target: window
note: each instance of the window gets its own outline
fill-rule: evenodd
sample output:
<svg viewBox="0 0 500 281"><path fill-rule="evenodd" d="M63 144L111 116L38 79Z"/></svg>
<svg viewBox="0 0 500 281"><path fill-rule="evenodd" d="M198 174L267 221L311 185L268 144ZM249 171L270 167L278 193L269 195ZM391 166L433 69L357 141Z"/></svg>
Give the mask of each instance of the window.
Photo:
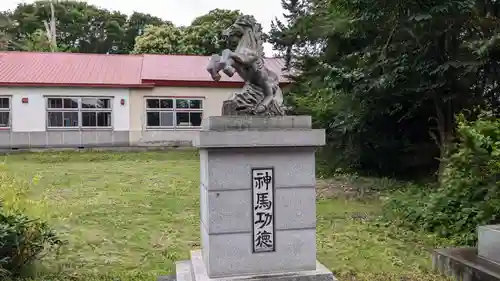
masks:
<svg viewBox="0 0 500 281"><path fill-rule="evenodd" d="M146 126L149 128L187 128L200 127L202 118L203 106L202 99L156 98L146 98Z"/></svg>
<svg viewBox="0 0 500 281"><path fill-rule="evenodd" d="M0 97L0 129L5 128L9 128L10 126L10 120L11 114L10 109L10 97Z"/></svg>
<svg viewBox="0 0 500 281"><path fill-rule="evenodd" d="M47 98L47 126L50 128L112 128L111 122L112 110L111 102L111 98L80 97L62 98L56 97L58 98Z"/></svg>

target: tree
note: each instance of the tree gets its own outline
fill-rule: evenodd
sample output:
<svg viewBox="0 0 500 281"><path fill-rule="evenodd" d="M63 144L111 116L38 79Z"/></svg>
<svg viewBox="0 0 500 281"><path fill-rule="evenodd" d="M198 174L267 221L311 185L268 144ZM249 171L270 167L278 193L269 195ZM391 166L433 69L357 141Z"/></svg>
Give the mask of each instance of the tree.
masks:
<svg viewBox="0 0 500 281"><path fill-rule="evenodd" d="M172 25L165 24L160 26L147 26L144 31L144 33L136 38L133 53L167 54L182 54L186 53L187 48L183 42L184 32L183 30Z"/></svg>
<svg viewBox="0 0 500 281"><path fill-rule="evenodd" d="M51 5L54 5L54 16L57 20L57 31L56 35L60 51L96 53L130 53L133 49L135 42L135 38L143 33L145 26L152 25L172 24L159 18L146 14L134 12L129 18L124 14L99 8L81 1L63 1L53 2L46 0L27 4L25 3L20 4L12 11L3 12L3 22L0 18L0 31L4 34L4 38L10 38L9 50L25 50L19 43L25 42L37 32L46 29L44 22L51 18ZM6 21L16 23L16 25L1 24Z"/></svg>
<svg viewBox="0 0 500 281"><path fill-rule="evenodd" d="M15 24L10 18L10 14L7 12L0 12L0 51L7 50L8 50L9 45L11 44L12 38L11 33L10 35L9 30L11 30L14 28Z"/></svg>
<svg viewBox="0 0 500 281"><path fill-rule="evenodd" d="M12 11L3 12L0 16L0 34L3 42L2 47L11 50L32 50L44 48L34 48L32 44L41 45L36 42L28 43L28 41L36 37L40 30L46 30L47 28L44 23L52 17L51 4L54 8L54 16L57 20L57 35L50 38L57 38L58 51L90 53L119 53L144 52L162 52L207 55L220 52L228 46L226 40L221 35L222 31L230 26L241 13L236 11L217 9L195 19L189 27L174 27L171 22L146 14L135 12L129 17L119 12L102 9L77 0L51 2L51 0L43 0L32 3L21 3ZM147 26L150 33L145 34ZM136 39L141 42L136 45ZM145 42L149 39L153 42Z"/></svg>
<svg viewBox="0 0 500 281"><path fill-rule="evenodd" d="M173 25L171 22L163 20L157 17L151 16L152 15L136 12L134 12L128 19L125 28L125 37L123 41L124 43L123 49L122 47L123 52L131 52L134 48L136 37L143 35L145 30L146 26L150 26Z"/></svg>
<svg viewBox="0 0 500 281"><path fill-rule="evenodd" d="M19 42L18 41L18 45L23 51L40 52L51 52L55 51L55 50L52 43L48 40L47 36L46 31L42 30L36 30L33 34L29 34L23 41Z"/></svg>
<svg viewBox="0 0 500 281"><path fill-rule="evenodd" d="M8 12L2 12L0 15L0 32L2 39L1 49L8 50L10 45L20 49L20 50L31 51L57 51L56 25L55 10L52 1L50 1L50 18L47 20L45 19L41 21L45 29L37 29L31 34L26 34L20 41L16 42L12 40L14 36L8 32L13 30L18 26L18 22L11 20L11 14Z"/></svg>
<svg viewBox="0 0 500 281"><path fill-rule="evenodd" d="M215 9L206 14L195 19L186 29L185 36L186 36L185 41L186 45L190 47L190 53L201 55L210 55L215 53L219 53L223 50L229 47L227 41L222 36L222 31L230 27L234 22L238 16L242 15L240 11L236 10Z"/></svg>
<svg viewBox="0 0 500 281"><path fill-rule="evenodd" d="M94 53L103 53L120 51L124 32L123 27L126 23L127 19L126 15L116 12L111 12L80 1L60 1L53 3L50 1L37 1L29 4L23 3L19 4L8 16L12 21L17 23L17 25L7 30L14 43L9 48L13 50L23 49L14 42L22 42L37 31L46 29L44 21L51 18L51 5L54 5L54 15L57 20L57 29L56 36L59 44L67 48L60 51L70 51Z"/></svg>
<svg viewBox="0 0 500 281"><path fill-rule="evenodd" d="M304 14L306 5L306 1L300 0L281 0L281 4L284 10L286 11L283 15L285 22L282 21L277 18L271 23L271 30L269 35L270 43L273 44L274 49L278 51L280 55L286 57L289 62L291 59L292 53L292 49L297 41L297 35L294 31L294 26L298 25L301 18Z"/></svg>
<svg viewBox="0 0 500 281"><path fill-rule="evenodd" d="M173 54L210 55L216 53L221 53L224 49L234 46L229 46L227 40L222 37L222 32L233 24L238 16L242 15L239 11L235 11L220 9L215 9L206 14L195 19L189 27L176 27L171 24L159 26L149 26L144 33L136 38L136 44L134 48L134 53L154 53Z"/></svg>
<svg viewBox="0 0 500 281"><path fill-rule="evenodd" d="M453 139L455 127L454 115L467 110L473 112L476 106L489 107L498 102L498 81L496 35L499 26L496 5L489 1L487 5L472 0L432 2L427 0L416 5L412 2L363 0L353 2L342 0L307 1L297 12L291 4L289 14L299 15L288 25L276 25L273 41L278 49L284 38L293 38L292 55L294 67L301 70L301 74L295 77L296 85L292 95L296 110L314 115L317 125L328 128L330 144L336 147L336 155L349 156L348 166L385 174L401 173L403 168L409 171L414 171L406 159L424 158L425 166L430 167L434 157L441 159L446 155L449 144ZM434 141L437 145L433 147L428 146Z"/></svg>
<svg viewBox="0 0 500 281"><path fill-rule="evenodd" d="M50 17L49 21L43 19L43 23L45 28L45 34L50 47L50 50L53 52L57 51L57 33L56 24L55 11L53 3L53 1L50 1Z"/></svg>

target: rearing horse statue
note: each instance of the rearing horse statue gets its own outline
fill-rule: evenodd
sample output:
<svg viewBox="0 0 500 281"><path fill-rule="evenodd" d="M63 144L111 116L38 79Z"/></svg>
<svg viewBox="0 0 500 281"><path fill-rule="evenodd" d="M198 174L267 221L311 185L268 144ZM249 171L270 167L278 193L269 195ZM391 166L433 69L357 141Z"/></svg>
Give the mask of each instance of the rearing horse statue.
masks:
<svg viewBox="0 0 500 281"><path fill-rule="evenodd" d="M218 81L221 79L220 71L231 77L236 73L244 80L245 84L241 92L233 94L230 99L224 102L222 110L222 115L249 115L272 116L281 116L285 115L283 103L283 95L279 85L279 79L278 75L267 68L264 62L264 55L260 31L258 29L259 26L253 17L245 15L238 18L233 25L223 32L223 36L226 36L228 40L238 40L238 44L235 50L226 49L220 54L213 54L207 69L213 80Z"/></svg>

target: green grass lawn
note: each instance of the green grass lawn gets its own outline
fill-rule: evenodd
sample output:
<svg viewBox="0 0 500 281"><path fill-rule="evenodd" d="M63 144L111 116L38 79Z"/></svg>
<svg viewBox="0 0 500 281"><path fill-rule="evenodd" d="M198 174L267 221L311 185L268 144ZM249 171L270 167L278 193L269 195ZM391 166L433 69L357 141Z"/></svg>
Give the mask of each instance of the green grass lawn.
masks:
<svg viewBox="0 0 500 281"><path fill-rule="evenodd" d="M27 205L30 213L48 220L68 243L58 253L45 257L39 280L55 280L50 276L56 276L62 280L108 280L112 277L119 277L131 280L152 280L156 275L175 274L175 261L188 259L190 249L199 248L199 166L197 153L192 151L174 151L169 152L116 153L92 152L81 153L75 152L24 154L16 154L0 158L5 164L0 172L13 175L25 184L29 201L22 203ZM379 227L374 221L380 211L380 202L375 199L354 200L345 198L337 193L333 196L323 188L318 201L318 233L317 237L318 259L333 271L339 280L446 280L430 273L430 251L440 243L432 236L410 232L391 226Z"/></svg>

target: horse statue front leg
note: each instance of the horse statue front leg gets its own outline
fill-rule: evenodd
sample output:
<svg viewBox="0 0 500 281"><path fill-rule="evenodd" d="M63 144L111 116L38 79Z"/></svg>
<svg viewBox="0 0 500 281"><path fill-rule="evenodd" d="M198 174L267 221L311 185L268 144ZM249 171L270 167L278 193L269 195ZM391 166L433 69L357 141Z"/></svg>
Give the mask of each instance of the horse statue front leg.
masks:
<svg viewBox="0 0 500 281"><path fill-rule="evenodd" d="M222 68L221 59L220 55L216 54L213 54L206 69L209 73L214 81L219 81L221 78L221 74L220 76L219 72Z"/></svg>
<svg viewBox="0 0 500 281"><path fill-rule="evenodd" d="M217 54L213 54L206 69L210 74L214 81L218 81L221 79L221 75L219 73L221 70L230 77L234 76L236 71L233 66L234 61L232 58L232 51L227 49L222 52L222 56Z"/></svg>
<svg viewBox="0 0 500 281"><path fill-rule="evenodd" d="M236 71L233 66L234 62L233 58L233 53L232 51L228 49L225 49L222 51L221 64L223 64L223 65L222 69L225 74L230 77L234 76L234 75Z"/></svg>

